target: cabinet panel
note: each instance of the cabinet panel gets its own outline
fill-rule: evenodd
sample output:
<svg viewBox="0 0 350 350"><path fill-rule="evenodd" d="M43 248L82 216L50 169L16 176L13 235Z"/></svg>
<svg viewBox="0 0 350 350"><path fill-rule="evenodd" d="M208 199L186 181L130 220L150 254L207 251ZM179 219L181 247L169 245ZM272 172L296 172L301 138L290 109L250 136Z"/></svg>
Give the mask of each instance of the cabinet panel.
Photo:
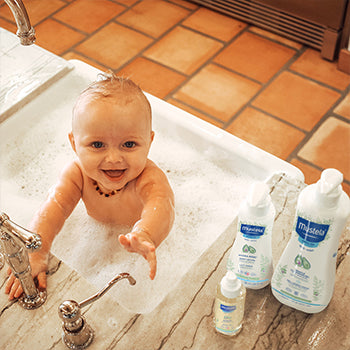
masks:
<svg viewBox="0 0 350 350"><path fill-rule="evenodd" d="M344 14L348 0L253 0L253 2L269 5L275 8L303 18L326 26L337 30L342 27Z"/></svg>

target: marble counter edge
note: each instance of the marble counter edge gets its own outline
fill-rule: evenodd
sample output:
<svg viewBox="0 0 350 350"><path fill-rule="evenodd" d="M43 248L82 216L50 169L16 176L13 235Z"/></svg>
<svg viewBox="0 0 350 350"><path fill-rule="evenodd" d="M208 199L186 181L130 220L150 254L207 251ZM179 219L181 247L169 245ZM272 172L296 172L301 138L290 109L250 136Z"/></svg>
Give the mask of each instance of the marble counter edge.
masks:
<svg viewBox="0 0 350 350"><path fill-rule="evenodd" d="M148 314L139 315L127 311L107 295L84 310L87 321L94 329L96 336L89 349L129 349L132 341L132 349L177 349L184 348L199 349L204 345L208 348L218 346L222 349L232 349L232 340L224 338L214 332L212 321L212 312L215 288L225 271L227 258L235 237L236 218L226 230L189 270L172 291L155 310ZM61 340L61 323L57 313L57 308L62 301L69 299L80 301L96 292L96 289L74 271L56 258L51 257L48 282L48 300L40 309L33 311L24 311L17 303L9 302L3 291L6 278L5 268L0 273L0 301L1 305L0 318L0 348L5 349L25 349L29 341L43 349L66 349ZM287 307L274 300L270 290L268 286L264 289L247 293L247 302L245 323L241 336L235 338L235 345L250 349L263 349L266 344L273 350L277 343L282 341L294 348L297 341L307 343L314 332L313 322L322 320L322 313L312 316ZM298 194L303 187L301 183L286 184L285 188L279 183L286 181L283 176L277 176L270 182L273 200L277 210L275 230L280 230L281 240L276 242L279 250L283 248L289 238L287 230L282 232L283 227L290 226L294 217L293 213ZM350 260L348 256L350 242L345 233L340 243L337 275L342 274L349 279L346 269ZM323 315L328 315L333 320L335 313L340 313L340 305L333 300ZM342 282L337 278L335 294L339 296L347 293ZM297 338L291 329L280 322L287 319L301 331ZM342 337L341 342L349 343ZM276 260L279 253L275 251ZM17 321L17 327L12 326ZM265 305L269 306L268 313ZM350 230L348 225L346 232Z"/></svg>

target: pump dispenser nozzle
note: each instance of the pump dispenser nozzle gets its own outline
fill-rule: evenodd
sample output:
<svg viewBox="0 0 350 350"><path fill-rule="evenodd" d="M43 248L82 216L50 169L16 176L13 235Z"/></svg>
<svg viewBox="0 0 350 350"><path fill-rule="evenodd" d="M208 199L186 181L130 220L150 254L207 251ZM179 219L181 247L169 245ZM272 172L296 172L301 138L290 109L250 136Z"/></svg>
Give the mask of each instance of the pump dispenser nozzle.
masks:
<svg viewBox="0 0 350 350"><path fill-rule="evenodd" d="M319 192L326 195L339 195L341 192L341 188L340 186L343 180L343 174L337 170L335 169L329 168L331 169L327 169L322 172L320 180L318 181L319 185Z"/></svg>
<svg viewBox="0 0 350 350"><path fill-rule="evenodd" d="M271 200L269 193L269 188L266 183L262 182L256 182L251 186L249 194L247 198L247 204L254 213L254 214L258 216L265 215L268 210Z"/></svg>
<svg viewBox="0 0 350 350"><path fill-rule="evenodd" d="M328 207L332 207L336 205L339 199L342 192L342 188L341 184L343 180L343 174L337 170L331 168L323 171L320 179L317 183L316 192L316 200L320 202L324 206Z"/></svg>

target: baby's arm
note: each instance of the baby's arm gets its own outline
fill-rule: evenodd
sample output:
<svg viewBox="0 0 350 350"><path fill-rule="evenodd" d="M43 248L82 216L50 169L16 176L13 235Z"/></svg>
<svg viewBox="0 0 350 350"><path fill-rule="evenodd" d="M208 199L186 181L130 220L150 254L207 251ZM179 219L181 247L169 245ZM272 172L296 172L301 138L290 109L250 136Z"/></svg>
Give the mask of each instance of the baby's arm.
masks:
<svg viewBox="0 0 350 350"><path fill-rule="evenodd" d="M168 235L172 227L174 219L174 195L166 176L153 162L148 161L146 168L140 176L136 183L136 190L142 200L143 208L141 215L141 219L135 223L131 233L119 236L119 242L129 251L138 253L144 256L149 263L150 267L150 278L154 279L156 272L156 259L155 250Z"/></svg>
<svg viewBox="0 0 350 350"><path fill-rule="evenodd" d="M38 278L39 289L46 289L46 274L49 254L52 243L55 237L61 229L65 221L69 216L75 207L81 197L82 183L82 175L79 167L74 161L65 167L55 187L50 190L46 200L34 216L29 226L30 230L41 235L42 245L40 250L29 255L33 278ZM9 299L20 296L23 291L19 282L9 270L9 277L5 289L5 293L9 295Z"/></svg>

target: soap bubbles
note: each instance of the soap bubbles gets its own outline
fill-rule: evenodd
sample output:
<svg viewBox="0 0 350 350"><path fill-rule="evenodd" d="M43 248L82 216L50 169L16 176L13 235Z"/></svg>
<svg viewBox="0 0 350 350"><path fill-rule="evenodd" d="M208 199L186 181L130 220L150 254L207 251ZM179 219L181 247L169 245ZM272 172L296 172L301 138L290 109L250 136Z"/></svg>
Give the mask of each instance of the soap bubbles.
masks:
<svg viewBox="0 0 350 350"><path fill-rule="evenodd" d="M120 272L128 272L138 281L134 287L122 282L108 292L110 297L114 297L124 308L136 313L147 313L153 310L176 285L204 251L214 242L233 220L238 210L238 206L251 182L251 178L242 173L234 173L216 165L203 154L185 144L172 139L166 135L158 135L152 147L150 158L156 162L167 175L175 194L175 204L176 216L173 228L169 235L157 249L157 274L154 282L149 279L149 267L147 262L141 255L128 253L120 246L117 238L119 234L128 232L130 228L102 224L87 216L82 203L77 207L54 243L53 253L79 272L84 277L98 288L102 288L108 281Z"/></svg>
<svg viewBox="0 0 350 350"><path fill-rule="evenodd" d="M129 253L122 248L118 241L118 234L127 233L130 228L125 227L104 225L87 216L84 205L80 202L53 243L52 252L99 289L103 287L110 279L122 272L128 272L138 281L134 287L122 281L108 292L113 297L125 308L137 313L146 313L152 311L176 285L197 260L211 245L235 218L240 204L253 179L245 173L227 168L227 151L224 156L205 140L200 142L204 149L198 150L192 138L184 135L174 137L173 130L160 129L155 125L155 137L149 157L165 172L174 191L176 216L173 228L169 235L157 249L157 274L154 282L149 279L149 267L147 261L139 255ZM58 174L65 164L75 157L67 139L67 134L70 130L70 115L65 115L59 107L49 118L42 118L27 129L4 139L1 176L2 195L6 200L2 209L15 218L20 217L19 223L25 226L46 196L51 186L56 183Z"/></svg>

